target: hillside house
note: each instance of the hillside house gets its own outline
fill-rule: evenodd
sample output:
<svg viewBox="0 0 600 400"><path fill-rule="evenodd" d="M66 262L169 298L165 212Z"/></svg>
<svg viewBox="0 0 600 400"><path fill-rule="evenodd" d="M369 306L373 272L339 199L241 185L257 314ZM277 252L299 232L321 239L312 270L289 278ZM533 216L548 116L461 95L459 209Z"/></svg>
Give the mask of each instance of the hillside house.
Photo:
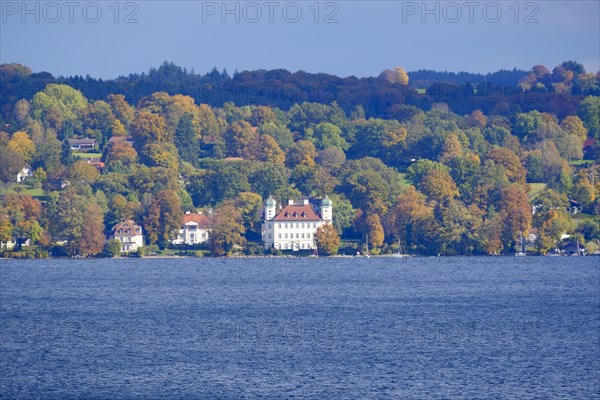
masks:
<svg viewBox="0 0 600 400"><path fill-rule="evenodd" d="M142 228L141 226L136 224L133 220L126 220L112 227L112 232L111 239L117 240L121 242L121 253L128 253L137 251L138 248L143 247L144 243L144 238Z"/></svg>
<svg viewBox="0 0 600 400"><path fill-rule="evenodd" d="M184 214L183 221L181 228L176 239L172 240L171 243L176 244L183 244L190 245L201 244L207 242L213 227L213 224L210 218L200 212L192 213L188 211Z"/></svg>

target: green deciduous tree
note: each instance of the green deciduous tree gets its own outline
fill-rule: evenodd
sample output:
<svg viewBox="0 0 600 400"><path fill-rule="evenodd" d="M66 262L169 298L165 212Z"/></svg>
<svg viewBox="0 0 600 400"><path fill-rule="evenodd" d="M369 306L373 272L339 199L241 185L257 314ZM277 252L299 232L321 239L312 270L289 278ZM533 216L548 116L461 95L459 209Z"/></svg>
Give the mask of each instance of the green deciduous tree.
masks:
<svg viewBox="0 0 600 400"><path fill-rule="evenodd" d="M579 116L588 130L590 136L600 140L600 97L596 96L588 96L580 103L578 113Z"/></svg>
<svg viewBox="0 0 600 400"><path fill-rule="evenodd" d="M81 120L87 107L87 100L80 91L66 85L60 84L48 84L44 90L35 94L31 102L31 113L34 118L44 121L46 126L54 129L57 131L62 131L63 127L71 129L81 124Z"/></svg>
<svg viewBox="0 0 600 400"><path fill-rule="evenodd" d="M234 205L240 212L245 226L249 229L259 232L260 228L262 205L262 199L260 195L250 192L241 192L234 200Z"/></svg>
<svg viewBox="0 0 600 400"><path fill-rule="evenodd" d="M343 150L347 150L348 146L347 142L342 136L342 130L337 126L331 123L327 122L321 122L314 127L313 132L313 140L317 148L321 150L330 147L335 147L339 148Z"/></svg>

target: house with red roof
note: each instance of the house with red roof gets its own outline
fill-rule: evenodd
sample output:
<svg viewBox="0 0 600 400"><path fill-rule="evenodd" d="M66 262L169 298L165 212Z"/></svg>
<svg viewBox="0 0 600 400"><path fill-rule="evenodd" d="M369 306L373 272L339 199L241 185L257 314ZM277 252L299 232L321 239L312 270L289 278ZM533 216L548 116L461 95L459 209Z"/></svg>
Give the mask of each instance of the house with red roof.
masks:
<svg viewBox="0 0 600 400"><path fill-rule="evenodd" d="M265 249L273 248L281 250L290 250L295 251L316 249L315 235L318 228L326 224L331 224L333 203L327 196L320 200L315 200L306 198L299 201L289 200L287 206L278 208L275 200L270 196L264 206L264 222L262 228L262 238Z"/></svg>
<svg viewBox="0 0 600 400"><path fill-rule="evenodd" d="M181 228L176 239L172 240L172 244L181 244L192 245L204 243L208 241L210 233L213 227L213 223L210 218L200 212L194 213L188 211L184 214L183 221Z"/></svg>

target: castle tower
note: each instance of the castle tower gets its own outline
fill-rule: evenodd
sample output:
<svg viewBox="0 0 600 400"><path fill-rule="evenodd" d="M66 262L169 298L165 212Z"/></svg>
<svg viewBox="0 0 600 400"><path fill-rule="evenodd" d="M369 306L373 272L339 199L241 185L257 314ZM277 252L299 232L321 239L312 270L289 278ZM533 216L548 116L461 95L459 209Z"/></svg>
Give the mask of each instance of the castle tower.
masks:
<svg viewBox="0 0 600 400"><path fill-rule="evenodd" d="M275 217L276 213L276 201L270 195L266 202L264 214L265 221L267 221L271 220Z"/></svg>
<svg viewBox="0 0 600 400"><path fill-rule="evenodd" d="M332 210L333 204L332 202L327 195L326 195L324 199L321 202L321 212L320 212L322 220L327 222L332 221Z"/></svg>

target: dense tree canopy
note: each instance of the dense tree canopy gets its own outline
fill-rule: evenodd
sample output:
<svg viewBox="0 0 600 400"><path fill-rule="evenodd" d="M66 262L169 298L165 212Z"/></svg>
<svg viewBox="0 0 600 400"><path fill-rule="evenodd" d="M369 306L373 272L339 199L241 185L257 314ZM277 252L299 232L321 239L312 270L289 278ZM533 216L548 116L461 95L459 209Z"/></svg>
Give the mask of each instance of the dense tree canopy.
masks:
<svg viewBox="0 0 600 400"><path fill-rule="evenodd" d="M587 73L580 64L568 61L552 69L537 65L530 71L509 71L488 77L504 83L496 85L472 74L474 85L459 76L422 71L414 76L400 68L385 71L379 78L347 78L282 71L245 71L231 76L217 72L197 76L168 63L146 75L134 75L113 81L53 77L34 73L21 65L0 65L0 89L7 94L1 99L0 174L4 186L0 208L0 242L23 242L26 237L41 246L64 241L68 255L95 255L105 250L104 239L116 223L129 218L143 225L147 244L169 245L180 227L183 213L198 208L215 209L215 230L210 246L215 254L227 254L259 238L262 201L272 195L280 204L301 196L323 197L327 193L334 202L333 224L321 230L322 252L332 254L347 241L369 240L371 248L385 250L398 241L408 251L436 254L492 254L516 252L521 235L537 232L535 246L540 253L549 252L566 235L579 232L586 245L598 240L596 226L600 209L600 94L597 75ZM258 88L255 99L230 99L226 95L233 86ZM72 149L70 139L95 138L98 148L89 150ZM260 89L265 86L295 90L293 99L275 90L267 100ZM27 164L32 168L25 183L16 183L16 176ZM428 82L426 91L418 91L410 84ZM447 81L430 81L435 77L447 76ZM318 95L308 88L318 83Z"/></svg>

